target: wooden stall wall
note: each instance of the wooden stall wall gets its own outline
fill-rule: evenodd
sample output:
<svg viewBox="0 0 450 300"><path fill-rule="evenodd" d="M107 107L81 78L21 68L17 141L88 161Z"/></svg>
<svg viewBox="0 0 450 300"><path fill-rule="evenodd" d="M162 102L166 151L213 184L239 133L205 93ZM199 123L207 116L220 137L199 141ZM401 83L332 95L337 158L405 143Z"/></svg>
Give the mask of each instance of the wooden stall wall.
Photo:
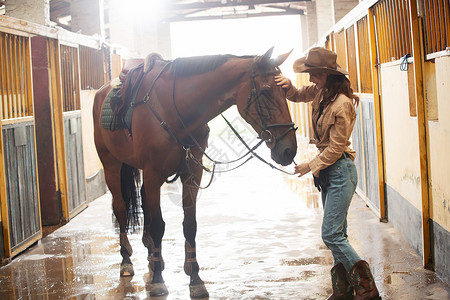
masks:
<svg viewBox="0 0 450 300"><path fill-rule="evenodd" d="M357 118L352 136L352 146L357 152L355 162L358 173L358 180L357 191L374 211L380 214L380 197L378 181L377 127L375 121L377 112L375 111L374 96L367 87L367 79L369 72L363 73L361 71L367 69L367 64L370 60L366 52L361 55L361 52L370 48L366 22L353 22L334 34L335 50L338 55L338 63L346 68L349 73L348 77L354 92L359 95L360 100L357 109ZM361 76L364 76L365 83L361 84Z"/></svg>
<svg viewBox="0 0 450 300"><path fill-rule="evenodd" d="M47 45L52 42L48 38L40 36L31 37L32 64L33 74L33 90L35 109L35 120L36 144L39 174L39 188L41 204L41 220L43 226L60 224L62 215L61 202L61 195L56 172L56 159L54 143L53 107L51 101L51 85L50 50Z"/></svg>
<svg viewBox="0 0 450 300"><path fill-rule="evenodd" d="M415 93L410 93L409 88L410 82L408 56L412 55L411 31L409 14L410 10L407 1L391 0L378 1L370 10L371 35L375 36L375 59L377 70L377 76L373 86L377 85L380 102L379 111L383 126L380 130L383 140L384 186L386 218L402 233L404 237L419 254L423 254L423 249L420 210L421 195L420 178L420 160L418 134L418 124L411 108L411 103L415 107Z"/></svg>
<svg viewBox="0 0 450 300"><path fill-rule="evenodd" d="M450 112L449 100L450 88L450 4L448 0L437 0L433 1L421 0L417 2L419 11L422 15L417 20L419 37L424 36L419 46L424 45L422 77L423 81L424 97L423 101L417 101L418 105L423 102L422 110L425 114L418 110L418 117L422 116L425 125L424 148L421 154L425 151L429 159L427 163L428 177L429 182L424 182L429 188L429 199L427 199L429 206L429 216L424 212L422 217L425 221L429 217L429 230L431 238L430 247L433 265L437 274L450 284L450 256L449 252L450 236L450 210L449 202L450 196L449 175L450 161L447 156L450 143L450 124L449 120Z"/></svg>
<svg viewBox="0 0 450 300"><path fill-rule="evenodd" d="M15 256L42 236L41 225L57 225L67 222L87 205L86 198L86 181L83 136L82 132L87 129L87 135L92 134L83 123L93 122L86 118L83 122L81 86L92 95L111 75L110 52L107 46L103 47L99 38L93 38L5 16L0 16L0 115L1 119L0 142L0 228L0 259L5 259ZM89 164L91 173L101 173L102 167L98 164ZM95 151L93 145L89 145L89 152ZM85 104L84 109L91 110Z"/></svg>
<svg viewBox="0 0 450 300"><path fill-rule="evenodd" d="M21 251L42 237L41 228L38 188L38 178L36 164L32 85L30 40L28 35L10 30L0 31L0 94L1 128L0 139L1 149L0 178L2 186L0 195L1 205L1 216L4 242L2 252L7 258Z"/></svg>
<svg viewBox="0 0 450 300"><path fill-rule="evenodd" d="M69 218L73 216L86 207L86 192L82 141L80 93L80 81L78 48L66 45L60 45L61 61L61 72L63 91L64 128L66 168L67 172L68 212Z"/></svg>
<svg viewBox="0 0 450 300"><path fill-rule="evenodd" d="M368 89L368 85L372 83L370 72L370 43L368 36L367 16L349 26L345 31L349 78L353 91L359 95L360 101L356 111L358 115L352 139L357 153L356 163L359 177L358 188L360 194L366 201L368 205L382 217L380 210L380 194L378 182L379 175L378 170L377 135L375 101L371 86Z"/></svg>

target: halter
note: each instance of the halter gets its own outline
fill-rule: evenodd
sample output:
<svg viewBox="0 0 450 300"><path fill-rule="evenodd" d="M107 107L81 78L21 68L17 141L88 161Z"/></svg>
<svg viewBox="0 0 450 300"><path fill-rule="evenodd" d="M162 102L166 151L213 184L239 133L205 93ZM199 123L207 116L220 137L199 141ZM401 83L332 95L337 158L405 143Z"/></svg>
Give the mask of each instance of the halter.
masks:
<svg viewBox="0 0 450 300"><path fill-rule="evenodd" d="M267 124L264 116L262 112L262 106L264 102L274 102L269 92L268 88L257 89L255 79L257 77L262 75L256 74L254 70L254 65L255 59L254 57L251 67L251 74L250 78L251 84L251 89L247 101L245 109L244 119L247 121L248 112L251 105L254 103L258 116L261 122L261 126L262 130L259 134L259 138L264 141L270 149L274 148L277 142L282 139L292 130L296 130L295 124L293 122L291 123ZM277 138L269 129L278 128L280 127L288 127L285 132L284 132ZM276 72L272 73L281 73L280 69L276 66ZM273 72L266 74L264 75L269 75ZM271 117L269 109L269 118Z"/></svg>

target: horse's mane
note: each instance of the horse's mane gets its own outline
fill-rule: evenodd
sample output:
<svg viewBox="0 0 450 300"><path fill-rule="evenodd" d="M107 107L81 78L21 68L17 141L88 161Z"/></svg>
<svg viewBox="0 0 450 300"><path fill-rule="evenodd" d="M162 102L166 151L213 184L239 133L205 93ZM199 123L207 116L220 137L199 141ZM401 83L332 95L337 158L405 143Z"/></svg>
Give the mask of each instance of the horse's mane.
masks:
<svg viewBox="0 0 450 300"><path fill-rule="evenodd" d="M226 62L232 58L250 58L254 56L237 56L228 54L226 55L211 55L188 57L178 58L173 61L174 69L175 67L176 76L184 77L202 74L213 71Z"/></svg>

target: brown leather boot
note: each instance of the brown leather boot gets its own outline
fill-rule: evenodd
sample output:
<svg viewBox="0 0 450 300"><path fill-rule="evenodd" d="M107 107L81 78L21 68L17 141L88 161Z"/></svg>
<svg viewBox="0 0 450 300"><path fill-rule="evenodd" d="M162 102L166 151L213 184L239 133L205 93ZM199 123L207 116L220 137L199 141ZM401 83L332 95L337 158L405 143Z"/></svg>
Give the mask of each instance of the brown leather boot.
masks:
<svg viewBox="0 0 450 300"><path fill-rule="evenodd" d="M349 300L353 299L353 288L347 279L347 273L345 268L342 263L338 263L331 269L331 273L333 293L327 300Z"/></svg>
<svg viewBox="0 0 450 300"><path fill-rule="evenodd" d="M356 300L364 300L381 299L374 280L370 270L369 264L363 260L358 260L352 267L348 274L350 283L354 288L356 294L354 298Z"/></svg>

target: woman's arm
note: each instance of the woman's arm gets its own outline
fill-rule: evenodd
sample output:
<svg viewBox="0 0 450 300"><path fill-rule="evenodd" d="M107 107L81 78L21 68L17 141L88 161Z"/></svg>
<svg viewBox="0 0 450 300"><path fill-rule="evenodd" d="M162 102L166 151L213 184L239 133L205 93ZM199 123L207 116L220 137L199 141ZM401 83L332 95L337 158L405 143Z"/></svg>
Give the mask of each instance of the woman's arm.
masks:
<svg viewBox="0 0 450 300"><path fill-rule="evenodd" d="M283 88L286 92L286 98L293 102L309 102L313 100L319 91L315 86L304 86L298 90L294 85L293 87L291 80L286 77L282 74L278 74L280 75L275 75L274 79L277 84Z"/></svg>

